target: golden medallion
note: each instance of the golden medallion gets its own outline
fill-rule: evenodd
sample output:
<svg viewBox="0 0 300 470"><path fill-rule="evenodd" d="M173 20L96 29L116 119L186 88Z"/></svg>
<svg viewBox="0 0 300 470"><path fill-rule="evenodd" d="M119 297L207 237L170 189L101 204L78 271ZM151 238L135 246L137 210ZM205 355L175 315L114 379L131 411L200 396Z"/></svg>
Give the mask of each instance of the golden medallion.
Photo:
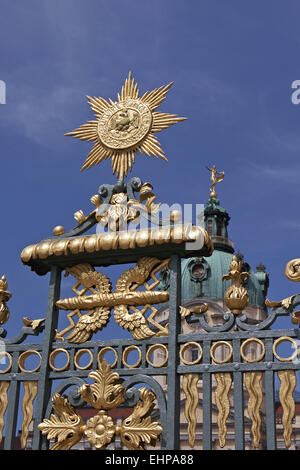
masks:
<svg viewBox="0 0 300 470"><path fill-rule="evenodd" d="M128 149L133 147L143 140L150 130L152 122L152 115L150 110L147 105L136 100L128 99L113 106L106 112L104 113L102 118L98 124L98 136L102 143L111 149Z"/></svg>

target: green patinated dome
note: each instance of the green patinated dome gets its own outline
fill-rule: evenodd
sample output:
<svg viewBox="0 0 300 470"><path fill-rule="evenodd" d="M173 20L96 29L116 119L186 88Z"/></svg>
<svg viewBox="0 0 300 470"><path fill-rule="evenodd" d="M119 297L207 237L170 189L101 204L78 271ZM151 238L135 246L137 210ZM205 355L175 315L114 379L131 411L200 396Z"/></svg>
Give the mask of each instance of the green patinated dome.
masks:
<svg viewBox="0 0 300 470"><path fill-rule="evenodd" d="M261 264L256 268L258 272L254 272L244 260L244 256L240 253L235 253L233 243L228 237L227 227L230 219L230 217L226 210L220 206L220 200L211 197L208 201L204 211L204 219L205 227L214 244L214 251L210 257L189 258L182 261L182 302L195 299L223 299L226 289L231 285L231 281L222 281L222 277L230 271L229 266L232 260L234 253L243 264L242 271L248 271L249 277L245 282L245 287L248 291L250 299L250 305L263 308L266 310L265 301L269 284L268 274L265 273L265 267ZM168 272L162 273L160 288L166 290L168 289Z"/></svg>

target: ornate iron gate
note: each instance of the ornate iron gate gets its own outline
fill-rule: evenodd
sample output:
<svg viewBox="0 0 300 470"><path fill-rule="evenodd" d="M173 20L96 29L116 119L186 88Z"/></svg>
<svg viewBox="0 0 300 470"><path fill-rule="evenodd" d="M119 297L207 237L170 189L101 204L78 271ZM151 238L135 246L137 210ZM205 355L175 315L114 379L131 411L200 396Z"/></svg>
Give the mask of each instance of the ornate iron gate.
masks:
<svg viewBox="0 0 300 470"><path fill-rule="evenodd" d="M123 178L133 163L135 151L163 155L150 131L156 132L180 120L172 115L153 112L164 98L170 86L160 88L139 98L136 85L130 74L116 104L90 97L90 103L98 118L70 134L83 139L93 140L96 132L99 138L84 166L89 167L105 158L105 146L117 146L109 155L121 181L114 185L102 185L91 201L96 208L86 217L80 210L75 215L78 225L67 234L62 226L54 228L53 237L24 249L21 256L23 262L40 275L50 272L48 303L45 319L23 319L25 325L17 337L5 340L6 331L1 327L0 335L5 349L0 354L8 363L0 371L0 437L6 449L15 449L19 408L23 414L20 447L25 448L28 443L32 418L34 422L30 447L35 450L48 448L49 440L52 449L70 449L84 440L97 449L110 448L116 440L129 449L152 448L159 440L161 449L179 449L183 434L181 408L183 404L187 428L189 448L211 449L213 397L215 397L219 447L225 447L229 412L233 409L235 449L245 449L245 409L254 448L276 449L276 431L274 398L276 373L280 381L279 395L283 410L283 436L286 447L290 447L295 406L293 396L299 364L299 329L275 330L269 329L278 316L291 314L300 301L300 294L280 302L267 302L271 312L262 323L250 324L243 312L250 300L243 283L248 274L241 272L241 264L234 256L226 279L232 283L224 295L228 310L219 326L210 326L206 317L208 306L205 302L194 311L181 305L181 258L212 255L213 245L206 231L198 226L185 225L175 210L166 222L157 217L159 207L150 185L135 177L125 184ZM110 320L111 311L117 324L131 334L133 338L94 339L92 335L104 329ZM11 295L4 276L0 283L1 325L9 319L7 303ZM126 231L128 223L142 216L156 222L158 227ZM61 298L61 273L74 278L71 297ZM104 269L129 264L113 286ZM287 274L291 280L299 280L299 260L293 260L287 267ZM295 348L293 355L283 358L278 353L278 346L286 340ZM202 330L192 334L182 334L181 325L185 322L199 324ZM157 320L161 304L168 302L168 318ZM87 405L95 411L86 422L79 411ZM60 310L68 311L66 325L59 331ZM87 234L99 222L111 231ZM23 343L29 335L38 336L43 333L43 342ZM162 291L159 276L169 275L169 288ZM197 411L200 395L203 413L200 420ZM299 311L292 315L294 325L300 322ZM32 367L27 365L34 356L39 362ZM137 357L134 363L128 359L133 352ZM80 361L87 354L88 362L83 366ZM105 359L108 353L112 354L110 365ZM190 357L191 348L197 352L197 357ZM248 394L248 403L244 404L245 390ZM65 359L57 365L59 355ZM197 429L201 430L201 438L197 437ZM138 389L134 386L142 383L143 387Z"/></svg>

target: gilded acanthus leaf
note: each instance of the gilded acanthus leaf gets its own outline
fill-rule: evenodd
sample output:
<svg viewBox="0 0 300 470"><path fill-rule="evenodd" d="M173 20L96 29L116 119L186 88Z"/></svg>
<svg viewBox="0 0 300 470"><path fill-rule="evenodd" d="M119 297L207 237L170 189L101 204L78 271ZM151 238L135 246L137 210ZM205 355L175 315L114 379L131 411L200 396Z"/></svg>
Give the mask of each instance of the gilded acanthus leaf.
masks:
<svg viewBox="0 0 300 470"><path fill-rule="evenodd" d="M50 450L68 450L78 442L81 440L83 433L82 429L83 423L82 419L75 412L74 408L68 402L67 398L57 393L55 393L52 399L53 403L53 407L56 415L52 414L49 419L44 419L42 423L37 426L41 431L43 435L47 435L47 439L56 439L56 441Z"/></svg>
<svg viewBox="0 0 300 470"><path fill-rule="evenodd" d="M82 385L79 390L82 398L84 400L96 409L102 409L106 410L115 408L125 401L124 395L125 391L121 383L121 380L118 373L112 372L108 363L104 359L99 366L99 370L90 373L88 377L93 379L95 383L91 385L87 384Z"/></svg>
<svg viewBox="0 0 300 470"><path fill-rule="evenodd" d="M122 423L120 435L122 442L126 445L129 450L143 450L146 443L147 444L154 444L162 432L161 426L156 422L152 422L150 415L154 406L155 394L150 390L143 387L140 391L140 399L136 405L131 415Z"/></svg>

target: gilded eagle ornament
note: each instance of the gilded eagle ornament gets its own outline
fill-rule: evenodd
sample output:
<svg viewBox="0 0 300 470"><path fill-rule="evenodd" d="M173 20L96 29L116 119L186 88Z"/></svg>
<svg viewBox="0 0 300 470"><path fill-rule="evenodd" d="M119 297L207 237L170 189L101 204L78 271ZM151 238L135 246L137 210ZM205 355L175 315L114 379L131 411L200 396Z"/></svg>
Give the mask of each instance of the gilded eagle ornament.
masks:
<svg viewBox="0 0 300 470"><path fill-rule="evenodd" d="M113 172L122 181L130 169L131 172L136 153L144 154L167 160L158 140L154 134L176 123L187 119L173 114L159 112L155 111L165 98L173 82L145 93L140 98L138 86L130 72L122 89L117 101L107 101L100 97L93 97L87 96L90 105L96 116L96 120L89 121L73 131L65 134L83 140L95 142L80 171L98 164L109 157L112 161Z"/></svg>

